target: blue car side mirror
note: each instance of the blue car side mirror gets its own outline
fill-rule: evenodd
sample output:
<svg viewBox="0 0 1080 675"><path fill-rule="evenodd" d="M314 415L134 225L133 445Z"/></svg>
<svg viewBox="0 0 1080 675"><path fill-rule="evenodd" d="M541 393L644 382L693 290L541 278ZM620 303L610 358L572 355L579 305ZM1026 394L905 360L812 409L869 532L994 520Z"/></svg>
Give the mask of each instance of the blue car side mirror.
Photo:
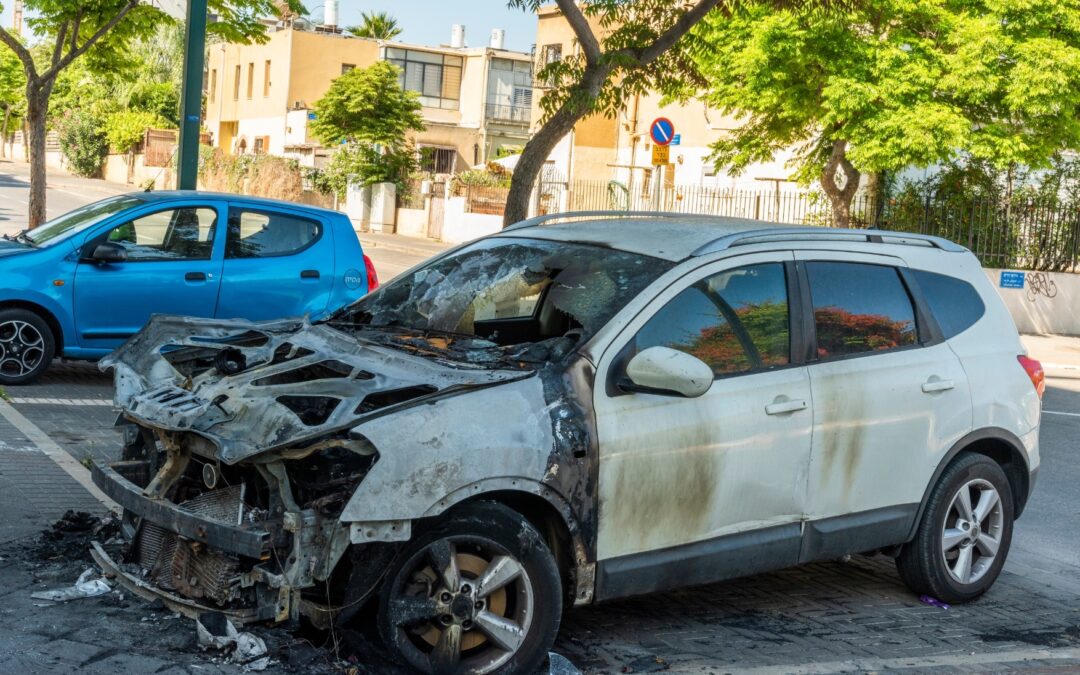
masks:
<svg viewBox="0 0 1080 675"><path fill-rule="evenodd" d="M125 247L118 243L105 241L99 244L95 247L92 254L87 261L101 264L116 263L127 261L127 251Z"/></svg>

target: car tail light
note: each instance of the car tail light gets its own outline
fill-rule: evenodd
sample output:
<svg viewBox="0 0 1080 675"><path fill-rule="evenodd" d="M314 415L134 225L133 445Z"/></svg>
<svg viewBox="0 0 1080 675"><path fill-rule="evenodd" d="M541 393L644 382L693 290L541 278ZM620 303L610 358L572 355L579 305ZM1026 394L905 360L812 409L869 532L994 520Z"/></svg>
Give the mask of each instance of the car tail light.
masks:
<svg viewBox="0 0 1080 675"><path fill-rule="evenodd" d="M1040 398L1044 395L1046 385L1045 378L1045 373L1041 364L1038 360L1032 359L1026 356L1021 355L1016 358L1027 373Z"/></svg>
<svg viewBox="0 0 1080 675"><path fill-rule="evenodd" d="M366 269L367 277L367 292L374 292L379 286L379 281L377 272L370 258L365 254L363 257Z"/></svg>

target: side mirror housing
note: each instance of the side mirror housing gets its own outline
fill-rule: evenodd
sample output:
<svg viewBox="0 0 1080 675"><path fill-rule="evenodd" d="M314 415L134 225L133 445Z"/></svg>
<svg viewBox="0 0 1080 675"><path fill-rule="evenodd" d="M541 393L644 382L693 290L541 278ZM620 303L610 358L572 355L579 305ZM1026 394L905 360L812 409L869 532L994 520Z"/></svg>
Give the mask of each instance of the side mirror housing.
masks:
<svg viewBox="0 0 1080 675"><path fill-rule="evenodd" d="M97 245L87 260L91 262L102 264L123 262L127 260L127 251L125 247L118 243L105 241Z"/></svg>
<svg viewBox="0 0 1080 675"><path fill-rule="evenodd" d="M714 382L714 373L709 365L692 355L666 347L652 347L642 351L632 358L626 367L626 379L619 385L625 390L664 395L676 395L688 398L696 398L708 392Z"/></svg>

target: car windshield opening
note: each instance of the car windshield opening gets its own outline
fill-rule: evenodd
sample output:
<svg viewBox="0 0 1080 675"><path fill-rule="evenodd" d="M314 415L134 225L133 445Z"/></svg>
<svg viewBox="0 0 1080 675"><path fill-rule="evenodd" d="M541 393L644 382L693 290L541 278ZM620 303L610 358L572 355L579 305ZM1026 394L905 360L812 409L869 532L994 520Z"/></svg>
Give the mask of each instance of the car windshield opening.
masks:
<svg viewBox="0 0 1080 675"><path fill-rule="evenodd" d="M144 203L137 197L124 195L110 198L84 206L60 216L22 234L32 244L38 246L46 245L51 242L84 230L119 212Z"/></svg>
<svg viewBox="0 0 1080 675"><path fill-rule="evenodd" d="M338 313L329 322L343 328L386 328L385 334L397 331L443 336L442 346L449 340L469 341L470 347L511 348L570 336L576 342L583 336L595 333L638 293L672 266L672 262L604 247L542 240L506 237L487 239L468 246L397 279Z"/></svg>

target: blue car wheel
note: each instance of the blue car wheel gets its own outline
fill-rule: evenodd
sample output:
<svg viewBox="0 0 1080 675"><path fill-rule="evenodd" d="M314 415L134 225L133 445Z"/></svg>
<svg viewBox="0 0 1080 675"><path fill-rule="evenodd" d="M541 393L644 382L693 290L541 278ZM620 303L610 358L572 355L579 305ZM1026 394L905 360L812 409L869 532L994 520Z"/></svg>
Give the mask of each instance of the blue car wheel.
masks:
<svg viewBox="0 0 1080 675"><path fill-rule="evenodd" d="M0 310L0 385L20 385L29 383L41 376L48 367L55 352L55 339L48 325L38 314L22 309Z"/></svg>

